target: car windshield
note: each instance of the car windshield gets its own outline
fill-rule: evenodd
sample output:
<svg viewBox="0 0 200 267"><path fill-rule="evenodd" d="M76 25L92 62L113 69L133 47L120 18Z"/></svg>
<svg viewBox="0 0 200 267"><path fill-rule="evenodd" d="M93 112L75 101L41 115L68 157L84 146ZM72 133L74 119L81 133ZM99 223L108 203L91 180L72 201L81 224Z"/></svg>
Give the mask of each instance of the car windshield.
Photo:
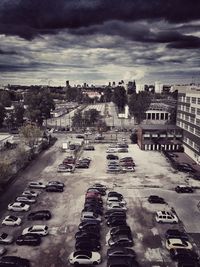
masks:
<svg viewBox="0 0 200 267"><path fill-rule="evenodd" d="M78 256L82 255L87 256L91 258L92 254L92 252L88 251L77 251L75 252L74 253L75 258L77 256Z"/></svg>

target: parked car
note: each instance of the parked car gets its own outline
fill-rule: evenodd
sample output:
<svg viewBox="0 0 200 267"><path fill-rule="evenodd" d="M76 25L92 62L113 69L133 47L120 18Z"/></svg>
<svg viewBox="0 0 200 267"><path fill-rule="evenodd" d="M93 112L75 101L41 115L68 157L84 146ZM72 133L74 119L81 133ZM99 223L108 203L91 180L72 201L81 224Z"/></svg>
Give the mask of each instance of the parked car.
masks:
<svg viewBox="0 0 200 267"><path fill-rule="evenodd" d="M109 203L111 204L107 205L107 210L111 209L126 210L127 210L127 207L124 205L120 203Z"/></svg>
<svg viewBox="0 0 200 267"><path fill-rule="evenodd" d="M36 202L36 198L31 196L20 196L16 198L16 201L26 203L31 204Z"/></svg>
<svg viewBox="0 0 200 267"><path fill-rule="evenodd" d="M155 218L158 223L178 223L178 219L176 215L174 213L167 211L159 211L155 213L157 214L156 215Z"/></svg>
<svg viewBox="0 0 200 267"><path fill-rule="evenodd" d="M108 197L106 203L108 205L114 203L119 203L125 205L126 205L126 201L124 199L120 199L116 196L111 196L113 197Z"/></svg>
<svg viewBox="0 0 200 267"><path fill-rule="evenodd" d="M82 250L97 251L101 249L101 245L99 241L93 240L85 240L83 241L76 241L75 245L75 249L78 250Z"/></svg>
<svg viewBox="0 0 200 267"><path fill-rule="evenodd" d="M84 150L94 151L95 150L94 146L90 145L88 145L84 147Z"/></svg>
<svg viewBox="0 0 200 267"><path fill-rule="evenodd" d="M21 246L22 245L35 246L40 245L41 241L41 237L37 234L27 234L25 235L21 235L17 237L16 244Z"/></svg>
<svg viewBox="0 0 200 267"><path fill-rule="evenodd" d="M18 217L13 215L8 215L8 217L7 215L3 221L2 220L2 225L11 226L19 226L22 222L21 218Z"/></svg>
<svg viewBox="0 0 200 267"><path fill-rule="evenodd" d="M121 247L112 247L107 250L107 257L110 258L114 257L117 258L122 258L126 257L134 259L136 258L136 255L135 251L129 248Z"/></svg>
<svg viewBox="0 0 200 267"><path fill-rule="evenodd" d="M33 225L33 226L26 228L23 230L22 235L24 235L30 233L37 234L41 236L46 236L48 233L48 226L44 225Z"/></svg>
<svg viewBox="0 0 200 267"><path fill-rule="evenodd" d="M79 134L75 136L77 137L76 138L80 139L84 139L86 137L83 135Z"/></svg>
<svg viewBox="0 0 200 267"><path fill-rule="evenodd" d="M151 203L165 204L166 203L164 199L163 198L156 195L152 195L148 197L148 201Z"/></svg>
<svg viewBox="0 0 200 267"><path fill-rule="evenodd" d="M103 210L101 208L97 207L94 205L86 204L83 209L82 212L87 212L85 211L92 212L93 212L97 214L102 216L103 214Z"/></svg>
<svg viewBox="0 0 200 267"><path fill-rule="evenodd" d="M94 188L95 188L107 190L107 187L105 185L98 183L96 183L91 186Z"/></svg>
<svg viewBox="0 0 200 267"><path fill-rule="evenodd" d="M47 187L50 186L55 186L60 188L64 188L65 186L65 184L59 181L49 181L47 185Z"/></svg>
<svg viewBox="0 0 200 267"><path fill-rule="evenodd" d="M34 191L30 190L25 190L22 194L22 196L28 196L37 197L38 195L38 193Z"/></svg>
<svg viewBox="0 0 200 267"><path fill-rule="evenodd" d="M111 227L113 227L121 225L126 225L126 218L122 217L110 217L107 221L107 225Z"/></svg>
<svg viewBox="0 0 200 267"><path fill-rule="evenodd" d="M192 187L187 185L179 185L175 187L175 191L178 193L193 193L194 191Z"/></svg>
<svg viewBox="0 0 200 267"><path fill-rule="evenodd" d="M78 227L80 229L78 230L84 229L88 227L92 227L91 226L98 228L100 227L100 222L96 220L88 221L90 220L82 222L81 222Z"/></svg>
<svg viewBox="0 0 200 267"><path fill-rule="evenodd" d="M85 225L83 228L79 229L79 231L89 233L94 233L98 235L100 235L100 227L98 226L92 225L94 226L90 225Z"/></svg>
<svg viewBox="0 0 200 267"><path fill-rule="evenodd" d="M75 168L74 165L64 164L59 164L58 169L57 167L57 172L73 172Z"/></svg>
<svg viewBox="0 0 200 267"><path fill-rule="evenodd" d="M8 206L8 210L13 211L28 211L30 209L30 205L24 203L18 202L13 202L15 203L10 203Z"/></svg>
<svg viewBox="0 0 200 267"><path fill-rule="evenodd" d="M128 151L128 149L126 148L118 148L117 152L120 153L127 153Z"/></svg>
<svg viewBox="0 0 200 267"><path fill-rule="evenodd" d="M109 217L116 216L119 214L120 217L120 215L125 217L126 219L126 211L122 210L118 210L112 209L107 211L106 211L104 215L104 216L107 220Z"/></svg>
<svg viewBox="0 0 200 267"><path fill-rule="evenodd" d="M179 171L186 172L190 172L195 173L196 171L190 164L184 163L180 163L176 165L176 167Z"/></svg>
<svg viewBox="0 0 200 267"><path fill-rule="evenodd" d="M101 221L101 216L93 212L82 212L81 217L81 221L89 221L87 220L91 221L92 220L101 222L102 220Z"/></svg>
<svg viewBox="0 0 200 267"><path fill-rule="evenodd" d="M29 213L28 218L28 220L47 220L51 219L51 212L48 210L40 210L33 212Z"/></svg>
<svg viewBox="0 0 200 267"><path fill-rule="evenodd" d="M119 193L114 191L110 191L108 194L108 198L111 197L116 197L121 200L123 199L123 195Z"/></svg>
<svg viewBox="0 0 200 267"><path fill-rule="evenodd" d="M86 162L82 162L80 161L76 163L75 168L89 168L89 164Z"/></svg>
<svg viewBox="0 0 200 267"><path fill-rule="evenodd" d="M195 260L187 259L182 259L184 260L179 260L178 263L177 267L199 267L199 262L193 261Z"/></svg>
<svg viewBox="0 0 200 267"><path fill-rule="evenodd" d="M42 189L43 189L47 186L41 182L30 182L28 186L30 187L28 188Z"/></svg>
<svg viewBox="0 0 200 267"><path fill-rule="evenodd" d="M118 149L116 148L107 148L106 153L117 153L118 151Z"/></svg>
<svg viewBox="0 0 200 267"><path fill-rule="evenodd" d="M192 250L190 249L177 248L175 249L170 249L170 256L173 260L177 261L184 260L188 260L186 259L193 261L199 261L200 258L198 254Z"/></svg>
<svg viewBox="0 0 200 267"><path fill-rule="evenodd" d="M132 236L131 228L127 225L120 225L122 226L113 227L110 231L110 236L114 236L122 234L125 235L123 234L127 235L131 235Z"/></svg>
<svg viewBox="0 0 200 267"><path fill-rule="evenodd" d="M127 235L119 235L115 236L111 236L109 240L108 241L109 246L113 247L113 246L117 247L116 246L128 247L132 247L134 244L132 239Z"/></svg>
<svg viewBox="0 0 200 267"><path fill-rule="evenodd" d="M81 264L85 265L87 264L91 265L91 264L95 265L100 263L101 261L101 255L97 252L84 250L81 250L73 252L69 255L69 260L70 264L74 264L76 265Z"/></svg>
<svg viewBox="0 0 200 267"><path fill-rule="evenodd" d="M109 173L123 173L124 172L121 167L122 166L117 166L111 165L113 166L108 166L106 172Z"/></svg>
<svg viewBox="0 0 200 267"><path fill-rule="evenodd" d="M16 256L3 256L0 260L0 267L4 267L8 266L9 267L11 266L16 267L30 267L30 263L28 259L23 258Z"/></svg>
<svg viewBox="0 0 200 267"><path fill-rule="evenodd" d="M185 240L183 240L179 238L170 238L166 240L166 247L168 250L173 249L179 248L188 249L192 249L192 246L190 242Z"/></svg>
<svg viewBox="0 0 200 267"><path fill-rule="evenodd" d="M135 171L134 167L130 166L124 166L126 167L122 167L122 170L126 172L135 172Z"/></svg>
<svg viewBox="0 0 200 267"><path fill-rule="evenodd" d="M10 235L4 232L0 233L0 244L12 244L14 240L13 236Z"/></svg>
<svg viewBox="0 0 200 267"><path fill-rule="evenodd" d="M116 155L110 154L109 153L106 157L107 160L117 160L120 158Z"/></svg>
<svg viewBox="0 0 200 267"><path fill-rule="evenodd" d="M172 238L179 238L187 241L188 240L188 236L186 232L181 231L177 229L168 229L165 234L165 238L167 239Z"/></svg>
<svg viewBox="0 0 200 267"><path fill-rule="evenodd" d="M102 188L97 188L91 187L87 189L87 192L97 192L101 194L103 196L107 195L106 194L106 190Z"/></svg>
<svg viewBox="0 0 200 267"><path fill-rule="evenodd" d="M78 231L75 235L75 237L76 239L81 238L87 238L88 240L93 239L99 240L100 239L100 235L97 233L90 232L84 231Z"/></svg>
<svg viewBox="0 0 200 267"><path fill-rule="evenodd" d="M122 211L117 211L119 212L114 212L110 214L108 214L110 215L106 217L108 221L109 220L112 218L122 218L126 219L126 212Z"/></svg>
<svg viewBox="0 0 200 267"><path fill-rule="evenodd" d="M55 185L50 185L46 186L46 190L45 188L46 192L63 192L64 191L63 187L59 187Z"/></svg>
<svg viewBox="0 0 200 267"><path fill-rule="evenodd" d="M126 257L122 258L118 257L110 257L107 262L107 267L137 267L139 266L137 262L130 258Z"/></svg>

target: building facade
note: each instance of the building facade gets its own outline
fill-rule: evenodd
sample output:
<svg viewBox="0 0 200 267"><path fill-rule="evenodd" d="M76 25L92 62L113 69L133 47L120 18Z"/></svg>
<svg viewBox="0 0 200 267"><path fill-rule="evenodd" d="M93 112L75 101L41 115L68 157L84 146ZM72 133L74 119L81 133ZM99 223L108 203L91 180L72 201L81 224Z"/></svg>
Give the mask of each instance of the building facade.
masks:
<svg viewBox="0 0 200 267"><path fill-rule="evenodd" d="M175 125L155 125L151 124L153 125L140 125L137 130L137 134L138 144L141 150L148 150L167 151L181 151L182 149L182 144L183 130Z"/></svg>
<svg viewBox="0 0 200 267"><path fill-rule="evenodd" d="M186 86L178 86L174 89L179 91L178 92L178 96L177 119L177 126L178 126L183 129L183 144L185 153L191 157L196 163L200 164L200 86L188 86L184 85Z"/></svg>

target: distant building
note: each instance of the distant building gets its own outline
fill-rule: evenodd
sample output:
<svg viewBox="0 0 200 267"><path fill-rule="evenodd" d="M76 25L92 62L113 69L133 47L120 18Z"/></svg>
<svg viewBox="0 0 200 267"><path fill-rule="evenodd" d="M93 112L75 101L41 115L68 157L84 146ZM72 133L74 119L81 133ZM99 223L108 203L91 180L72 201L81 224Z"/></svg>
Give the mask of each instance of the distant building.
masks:
<svg viewBox="0 0 200 267"><path fill-rule="evenodd" d="M158 81L156 81L155 84L155 93L161 93L163 90L163 84Z"/></svg>
<svg viewBox="0 0 200 267"><path fill-rule="evenodd" d="M200 86L194 85L179 85L173 87L173 91L178 90L178 97L177 120L177 126L178 126L183 129L183 144L186 155L187 154L195 161L199 164L200 164Z"/></svg>
<svg viewBox="0 0 200 267"><path fill-rule="evenodd" d="M175 125L140 125L137 130L138 142L138 144L141 150L149 150L168 151L180 151L182 147L182 142L183 130L178 127Z"/></svg>

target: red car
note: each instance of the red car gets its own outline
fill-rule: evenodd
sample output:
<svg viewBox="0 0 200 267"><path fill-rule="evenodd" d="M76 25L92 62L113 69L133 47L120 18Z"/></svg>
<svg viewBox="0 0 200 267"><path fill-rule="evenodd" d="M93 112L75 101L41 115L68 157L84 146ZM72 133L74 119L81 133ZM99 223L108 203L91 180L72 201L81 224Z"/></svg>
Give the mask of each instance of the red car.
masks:
<svg viewBox="0 0 200 267"><path fill-rule="evenodd" d="M86 193L85 197L88 198L92 198L101 199L101 194L100 193L92 192L88 192L90 193Z"/></svg>

